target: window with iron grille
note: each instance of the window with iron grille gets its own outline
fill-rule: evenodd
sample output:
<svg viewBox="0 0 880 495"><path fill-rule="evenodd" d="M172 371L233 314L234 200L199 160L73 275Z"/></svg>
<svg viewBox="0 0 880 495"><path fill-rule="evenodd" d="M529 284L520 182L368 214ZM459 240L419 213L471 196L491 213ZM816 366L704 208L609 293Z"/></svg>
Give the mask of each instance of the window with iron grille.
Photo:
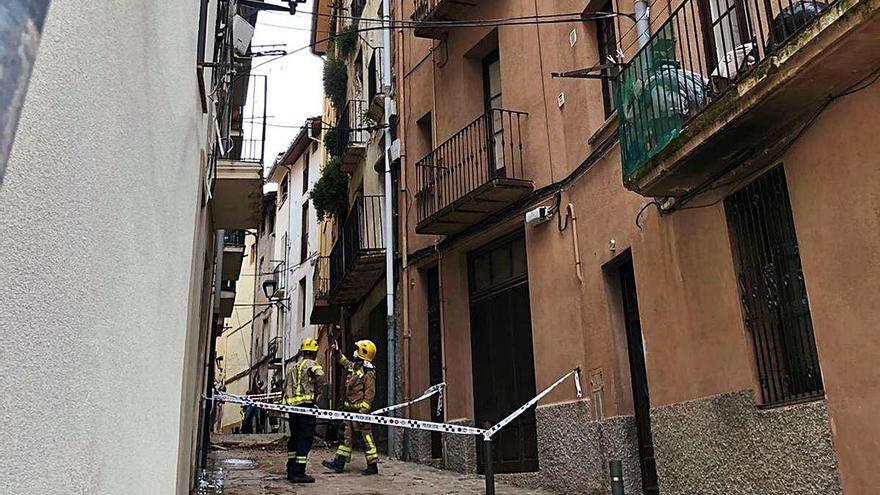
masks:
<svg viewBox="0 0 880 495"><path fill-rule="evenodd" d="M725 200L725 208L734 251L743 315L747 329L751 335L762 400L765 405L775 405L823 397L823 386L807 295L783 167L779 166Z"/></svg>
<svg viewBox="0 0 880 495"><path fill-rule="evenodd" d="M606 18L601 18L596 20L596 30L598 54L598 64L602 65L616 62L617 45L616 34L614 24L615 17L611 16ZM617 72L612 69L603 69L601 72L601 82L604 108L606 117L608 117L613 113L615 108L614 93L614 86L615 82L611 77ZM603 13L614 12L614 8L610 0L598 10Z"/></svg>

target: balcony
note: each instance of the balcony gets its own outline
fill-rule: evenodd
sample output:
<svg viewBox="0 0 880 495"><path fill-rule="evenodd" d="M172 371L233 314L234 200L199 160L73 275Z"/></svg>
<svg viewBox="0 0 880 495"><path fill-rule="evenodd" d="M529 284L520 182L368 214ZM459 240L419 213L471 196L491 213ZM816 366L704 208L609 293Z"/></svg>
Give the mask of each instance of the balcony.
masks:
<svg viewBox="0 0 880 495"><path fill-rule="evenodd" d="M336 155L340 157L342 170L347 173L352 173L360 162L364 159L366 151L366 144L370 137L369 124L367 103L361 100L349 100L342 111L337 122L336 135L338 149Z"/></svg>
<svg viewBox="0 0 880 495"><path fill-rule="evenodd" d="M522 112L500 109L492 109L469 124L416 163L417 184L416 203L418 223L415 230L421 234L438 234L449 235L459 232L531 193L534 187L532 181L524 178L522 122L528 115Z"/></svg>
<svg viewBox="0 0 880 495"><path fill-rule="evenodd" d="M329 302L336 304L350 304L358 302L375 284L384 273L385 249L383 237L384 196L363 196L356 200L343 224L339 235L332 248L329 261L330 289Z"/></svg>
<svg viewBox="0 0 880 495"><path fill-rule="evenodd" d="M222 280L236 280L239 276L243 259L245 252L245 242L246 230L227 230L224 234L224 244L222 266Z"/></svg>
<svg viewBox="0 0 880 495"><path fill-rule="evenodd" d="M221 282L220 293L220 316L223 318L231 317L233 312L236 292L236 280L225 280Z"/></svg>
<svg viewBox="0 0 880 495"><path fill-rule="evenodd" d="M466 17L469 12L461 7L473 7L477 5L478 0L414 0L414 9L411 19L417 23L413 35L420 38L439 39L449 30L445 26L429 24L441 21L449 21L460 20Z"/></svg>
<svg viewBox="0 0 880 495"><path fill-rule="evenodd" d="M228 104L217 117L216 132L221 136L213 154L215 171L212 195L215 228L234 229L256 228L259 224L263 181L264 139L266 128L266 76L251 75L236 80L230 95ZM227 121L226 126L219 124Z"/></svg>
<svg viewBox="0 0 880 495"><path fill-rule="evenodd" d="M267 348L267 353L265 357L269 362L269 368L278 370L282 369L282 358L278 352L282 345L281 336L275 336L268 341Z"/></svg>
<svg viewBox="0 0 880 495"><path fill-rule="evenodd" d="M330 303L330 256L320 256L315 259L313 281L314 302L310 318L310 324L326 324L339 322L341 306Z"/></svg>
<svg viewBox="0 0 880 495"><path fill-rule="evenodd" d="M880 67L879 0L839 0L828 4L812 0L710 0L684 0L620 73L617 82L619 130L625 187L648 197L680 196L706 186L725 175L744 177L782 152L784 147L828 100L829 96L839 94Z"/></svg>

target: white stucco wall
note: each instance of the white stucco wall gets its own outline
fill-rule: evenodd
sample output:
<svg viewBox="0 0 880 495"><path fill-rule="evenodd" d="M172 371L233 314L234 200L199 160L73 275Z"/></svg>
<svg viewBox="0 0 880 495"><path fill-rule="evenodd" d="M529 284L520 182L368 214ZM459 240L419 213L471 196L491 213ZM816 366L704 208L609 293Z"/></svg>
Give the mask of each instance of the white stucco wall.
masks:
<svg viewBox="0 0 880 495"><path fill-rule="evenodd" d="M0 405L4 420L0 422L0 493L170 494L176 491L181 409L181 393L194 232L199 210L201 144L207 135L199 101L195 69L199 2L172 0L119 0L112 2L54 0L51 7L4 185L0 189Z"/></svg>

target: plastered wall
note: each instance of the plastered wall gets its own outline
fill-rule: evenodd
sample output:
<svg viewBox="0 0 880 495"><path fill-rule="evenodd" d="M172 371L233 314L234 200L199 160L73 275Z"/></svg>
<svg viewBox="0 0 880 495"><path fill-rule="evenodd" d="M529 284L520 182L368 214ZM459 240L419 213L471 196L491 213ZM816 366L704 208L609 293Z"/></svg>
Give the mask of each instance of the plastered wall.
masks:
<svg viewBox="0 0 880 495"><path fill-rule="evenodd" d="M186 477L189 455L178 455L181 444L190 445L194 404L182 401L182 387L200 389L198 351L200 319L187 306L198 307L205 243L193 237L202 217L200 151L207 134L199 99L195 68L198 2L156 1L81 2L59 0L52 2L4 184L0 190L0 369L0 407L9 419L0 428L4 447L0 456L0 493L37 493L142 494L176 493L179 477Z"/></svg>

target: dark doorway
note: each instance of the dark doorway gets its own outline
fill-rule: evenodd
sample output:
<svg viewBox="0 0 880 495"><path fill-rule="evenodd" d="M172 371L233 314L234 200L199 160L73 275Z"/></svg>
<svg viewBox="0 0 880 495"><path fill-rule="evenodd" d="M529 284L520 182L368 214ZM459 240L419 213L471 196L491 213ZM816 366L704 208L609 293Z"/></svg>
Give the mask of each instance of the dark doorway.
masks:
<svg viewBox="0 0 880 495"><path fill-rule="evenodd" d="M429 374L430 384L435 385L443 382L442 326L440 303L439 272L437 267L432 267L427 272L426 276L427 280L428 326ZM442 458L443 454L442 441L442 434L438 432L431 432L431 458ZM435 395L430 399L431 413L431 420L435 422L444 422L439 396Z"/></svg>
<svg viewBox="0 0 880 495"><path fill-rule="evenodd" d="M377 346L377 352L373 362L376 369L376 392L372 407L372 411L388 405L387 396L388 392L387 383L388 363L387 354L388 348L387 341L386 310L385 299L372 309L369 315L368 333L367 338ZM387 453L387 428L382 426L373 426L373 435L379 451ZM352 349L347 352L353 352L353 343Z"/></svg>
<svg viewBox="0 0 880 495"><path fill-rule="evenodd" d="M536 395L529 294L524 236L521 231L473 252L468 256L473 381L474 389L475 423L480 426L496 423ZM538 471L536 423L534 407L502 429L495 437L493 452L493 466L496 473ZM483 472L482 440L477 439L478 471Z"/></svg>
<svg viewBox="0 0 880 495"><path fill-rule="evenodd" d="M636 287L632 260L630 256L619 266L619 271L629 362L637 431L638 449L642 478L643 492L647 495L659 494L658 482L651 429L649 392L641 326L640 322Z"/></svg>

